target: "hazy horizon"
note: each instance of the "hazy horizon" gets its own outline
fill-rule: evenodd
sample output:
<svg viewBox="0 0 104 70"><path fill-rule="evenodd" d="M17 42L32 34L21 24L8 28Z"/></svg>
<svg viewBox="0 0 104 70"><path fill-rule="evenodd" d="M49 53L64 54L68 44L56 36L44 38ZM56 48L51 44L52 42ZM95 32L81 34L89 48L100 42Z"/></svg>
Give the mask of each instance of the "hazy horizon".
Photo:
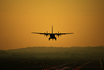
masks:
<svg viewBox="0 0 104 70"><path fill-rule="evenodd" d="M67 47L30 47L18 49L4 50L0 50L0 58L8 58L6 59L11 58L102 58L103 60L104 56L104 54L103 56L104 52L103 48L104 50L104 46L99 46L93 47L87 46L89 47L69 47L71 48Z"/></svg>
<svg viewBox="0 0 104 70"><path fill-rule="evenodd" d="M92 48L97 47L104 47L103 45L99 46L74 46L68 47L64 47L60 46L62 47L49 46L32 46L28 47L30 46L23 48L11 49L0 49L1 50L6 50L4 51L9 50L16 50L20 49L33 48L82 48L86 47L84 48L89 47L87 48L92 47Z"/></svg>

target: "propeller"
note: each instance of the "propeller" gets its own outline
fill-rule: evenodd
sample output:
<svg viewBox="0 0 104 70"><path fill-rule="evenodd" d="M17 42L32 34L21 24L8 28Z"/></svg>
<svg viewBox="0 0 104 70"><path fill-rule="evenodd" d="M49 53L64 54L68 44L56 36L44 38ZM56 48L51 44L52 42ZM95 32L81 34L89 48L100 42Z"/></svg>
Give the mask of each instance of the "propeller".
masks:
<svg viewBox="0 0 104 70"><path fill-rule="evenodd" d="M46 38L48 35L48 31L46 31L47 33L46 34Z"/></svg>
<svg viewBox="0 0 104 70"><path fill-rule="evenodd" d="M44 31L44 35L45 37L45 33Z"/></svg>
<svg viewBox="0 0 104 70"><path fill-rule="evenodd" d="M58 34L58 39L60 34L59 33L59 30L57 36Z"/></svg>

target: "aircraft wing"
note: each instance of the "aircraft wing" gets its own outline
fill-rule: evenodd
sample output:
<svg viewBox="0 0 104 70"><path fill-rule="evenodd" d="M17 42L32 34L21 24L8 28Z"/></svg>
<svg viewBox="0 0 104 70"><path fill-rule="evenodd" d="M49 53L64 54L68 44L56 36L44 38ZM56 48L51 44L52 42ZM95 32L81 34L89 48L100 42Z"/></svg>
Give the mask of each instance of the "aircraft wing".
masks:
<svg viewBox="0 0 104 70"><path fill-rule="evenodd" d="M34 34L38 34L49 35L51 33L43 33L35 32L31 32Z"/></svg>
<svg viewBox="0 0 104 70"><path fill-rule="evenodd" d="M62 35L71 34L75 34L73 33L55 33L55 35Z"/></svg>

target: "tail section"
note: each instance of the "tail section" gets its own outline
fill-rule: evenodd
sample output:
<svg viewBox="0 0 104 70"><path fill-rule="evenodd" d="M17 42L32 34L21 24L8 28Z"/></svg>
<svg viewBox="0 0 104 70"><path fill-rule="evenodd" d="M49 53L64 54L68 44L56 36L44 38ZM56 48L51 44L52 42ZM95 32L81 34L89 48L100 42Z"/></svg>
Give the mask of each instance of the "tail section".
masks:
<svg viewBox="0 0 104 70"><path fill-rule="evenodd" d="M52 35L53 33L53 24L52 26Z"/></svg>

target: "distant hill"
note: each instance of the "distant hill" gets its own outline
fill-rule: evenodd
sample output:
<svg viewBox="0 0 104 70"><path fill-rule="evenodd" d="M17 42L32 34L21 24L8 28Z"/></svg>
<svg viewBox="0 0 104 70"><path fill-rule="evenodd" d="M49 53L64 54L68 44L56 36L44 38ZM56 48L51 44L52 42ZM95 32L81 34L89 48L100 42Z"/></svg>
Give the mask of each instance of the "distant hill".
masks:
<svg viewBox="0 0 104 70"><path fill-rule="evenodd" d="M6 50L7 51L1 50L0 51L0 57L7 57L5 58L10 57L16 57L21 58L22 56L22 58L27 57L31 57L38 58L36 57L41 58L42 57L47 58L51 58L49 57L53 58L56 57L54 58L59 57L69 57L67 58L72 57L104 57L103 55L104 53L104 46L90 47L91 46L85 47L79 47L76 46L72 47L68 48L70 47L30 47L18 49Z"/></svg>
<svg viewBox="0 0 104 70"><path fill-rule="evenodd" d="M91 52L89 51L94 52L99 52L103 51L104 47L104 46L90 47L91 46L85 47L80 47L74 46L72 47L30 47L18 49L7 50L7 52L25 52L34 53L38 53L51 52L62 52L66 51L71 52ZM2 51L3 51L3 50L2 49Z"/></svg>

